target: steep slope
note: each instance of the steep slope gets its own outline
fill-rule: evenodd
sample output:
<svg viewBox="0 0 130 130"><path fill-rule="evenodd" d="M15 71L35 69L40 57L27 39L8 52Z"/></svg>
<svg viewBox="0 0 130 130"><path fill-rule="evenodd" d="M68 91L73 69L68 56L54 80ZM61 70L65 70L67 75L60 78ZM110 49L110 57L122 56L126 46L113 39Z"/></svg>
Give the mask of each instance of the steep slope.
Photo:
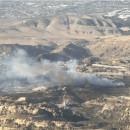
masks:
<svg viewBox="0 0 130 130"><path fill-rule="evenodd" d="M46 30L52 33L56 32L54 31L59 31L56 33L60 34L61 32L66 34L73 35L78 35L76 36L85 35L96 35L100 36L101 35L108 35L113 34L120 33L122 32L118 29L117 29L115 24L109 19L107 19L107 20L101 17L97 18L95 17L85 16L81 17L67 16L66 17L62 16L64 17L59 17L52 19L50 24L49 25Z"/></svg>
<svg viewBox="0 0 130 130"><path fill-rule="evenodd" d="M100 40L95 44L88 45L88 47L93 55L96 56L100 57L100 59L107 61L109 61L107 62L114 60L112 61L116 60L121 61L125 63L128 63L126 62L130 63L130 37L128 36L122 36L118 37L105 37L101 40Z"/></svg>
<svg viewBox="0 0 130 130"><path fill-rule="evenodd" d="M80 16L82 17L76 16L57 16L59 17L32 19L24 19L20 21L16 21L10 22L10 24L5 22L1 27L0 34L0 43L7 43L7 44L11 43L15 44L13 43L25 44L26 41L26 44L38 44L36 43L44 44L45 42L44 38L45 39L51 39L51 43L52 41L53 43L54 39L66 39L64 40L71 39L79 39L92 40L96 37L110 35L122 35L123 33L123 31L119 28L117 26L111 19L105 19L104 17L100 16ZM44 39L44 43L43 41Z"/></svg>
<svg viewBox="0 0 130 130"><path fill-rule="evenodd" d="M38 55L37 57L39 60L43 59L47 59L53 61L57 61L61 60L64 61L72 59L75 59L80 60L91 56L91 54L89 50L90 49L86 49L76 45L70 43L70 44L67 45L63 47L58 48L52 51L51 53L43 54Z"/></svg>

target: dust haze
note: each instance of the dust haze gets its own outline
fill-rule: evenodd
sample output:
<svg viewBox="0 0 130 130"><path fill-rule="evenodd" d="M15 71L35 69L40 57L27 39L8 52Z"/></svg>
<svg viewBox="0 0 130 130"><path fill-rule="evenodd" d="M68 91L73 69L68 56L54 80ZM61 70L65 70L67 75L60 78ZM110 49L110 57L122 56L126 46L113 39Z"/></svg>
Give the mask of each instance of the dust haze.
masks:
<svg viewBox="0 0 130 130"><path fill-rule="evenodd" d="M63 62L60 61L52 62L48 60L45 60L45 59L40 62L38 62L35 58L31 57L29 57L26 51L21 49L18 49L12 53L8 56L5 57L1 59L1 63L6 66L6 70L0 74L0 79L1 81L5 81L7 80L11 82L12 82L15 80L19 80L21 81L25 79L31 84L35 83L33 82L38 82L42 81L42 85L45 85L49 87L58 86L63 86L67 85L71 86L75 85L77 86L89 84L96 86L123 86L124 84L120 82L114 82L106 78L99 78L93 74L87 73L80 73L76 71L76 69L78 65L78 60L72 60L65 63L65 66L63 66Z"/></svg>

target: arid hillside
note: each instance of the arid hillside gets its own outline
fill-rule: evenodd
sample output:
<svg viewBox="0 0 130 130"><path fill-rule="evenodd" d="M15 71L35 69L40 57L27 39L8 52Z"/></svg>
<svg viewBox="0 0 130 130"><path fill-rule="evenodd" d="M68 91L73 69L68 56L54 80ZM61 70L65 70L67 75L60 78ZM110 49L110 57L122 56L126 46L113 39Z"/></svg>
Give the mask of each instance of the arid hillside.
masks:
<svg viewBox="0 0 130 130"><path fill-rule="evenodd" d="M53 18L31 19L25 19L18 21L14 21L11 23L6 23L2 24L0 34L0 43L7 43L36 44L44 44L45 41L46 43L45 39L49 39L53 41L53 39L60 39L65 40L70 39L86 39L91 40L99 36L112 35L120 35L124 32L120 30L120 29L116 27L115 23L112 22L112 20L103 18L102 16L97 17L95 16L83 16L79 17L73 16L60 16Z"/></svg>
<svg viewBox="0 0 130 130"><path fill-rule="evenodd" d="M129 35L126 35L126 31L129 31L123 28L125 27L119 27L117 23L108 18L106 18L100 15L94 16L83 16L79 17L68 15L70 16L59 16L55 17L34 19L25 19L17 21L14 21L10 24L6 22L1 26L0 37L0 44L17 44L34 46L33 51L35 47L35 46L40 45L45 46L43 50L47 49L45 50L47 51L42 51L42 50L38 53L35 54L39 59L44 58L51 59L49 58L56 60L61 59L65 60L73 58L79 59L86 58L89 56L92 56L100 58L106 60L120 59L124 61L127 60L129 61L129 52L130 40ZM26 50L30 52L30 49L26 49ZM9 49L5 50L6 51Z"/></svg>
<svg viewBox="0 0 130 130"><path fill-rule="evenodd" d="M6 22L1 26L0 35L0 94L0 129L9 129L11 128L15 130L19 129L28 130L60 130L65 129L69 130L73 129L86 130L102 129L115 130L121 129L126 130L130 129L129 121L130 122L129 114L130 112L130 97L129 95L130 91L129 86L130 88L130 38L128 32L129 27L118 26L118 24L112 20L101 15L93 16L77 16L65 15L67 16L47 17L46 18L15 20L12 22Z"/></svg>

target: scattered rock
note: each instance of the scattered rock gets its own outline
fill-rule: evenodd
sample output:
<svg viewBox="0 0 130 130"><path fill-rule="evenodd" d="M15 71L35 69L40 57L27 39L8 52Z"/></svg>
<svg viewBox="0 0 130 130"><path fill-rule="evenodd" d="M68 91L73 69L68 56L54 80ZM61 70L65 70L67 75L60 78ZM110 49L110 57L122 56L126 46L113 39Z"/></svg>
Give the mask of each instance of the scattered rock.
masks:
<svg viewBox="0 0 130 130"><path fill-rule="evenodd" d="M26 100L26 97L20 97L20 98L15 101L18 102L26 102L27 98Z"/></svg>

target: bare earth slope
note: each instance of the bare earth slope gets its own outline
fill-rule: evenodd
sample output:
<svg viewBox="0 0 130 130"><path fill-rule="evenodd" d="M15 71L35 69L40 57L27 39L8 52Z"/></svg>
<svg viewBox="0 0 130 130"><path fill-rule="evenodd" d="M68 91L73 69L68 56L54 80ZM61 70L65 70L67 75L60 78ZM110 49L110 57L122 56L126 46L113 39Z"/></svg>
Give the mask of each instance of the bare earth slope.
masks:
<svg viewBox="0 0 130 130"><path fill-rule="evenodd" d="M96 129L105 130L130 130L130 94L130 47L130 37L124 28L120 27L114 22L110 18L106 18L100 15L92 16L79 16L63 15L65 16L50 17L33 19L33 18L28 19L16 20L12 22L6 22L2 24L0 31L0 77L0 123L0 129L29 130L70 130L75 129L82 130L92 130ZM64 85L62 80L57 85L52 84L50 78L54 79L58 76L58 81L61 79L68 80L75 79L76 83L72 85L68 84ZM110 80L105 79L102 81L106 82L110 81L113 85L116 82L124 82L119 86L104 85L100 86L98 82L101 77L106 77L112 79ZM86 85L82 84L83 80L80 80L81 84L76 81L81 76L85 77L86 73L92 84L97 80L96 85L90 85L87 81ZM71 69L69 74L67 70L67 62L74 59L79 60L77 68L71 64L69 66ZM22 51L20 51L20 58L22 61L18 65L13 63L20 61L16 54L12 53L17 50L22 50L27 51L28 55ZM46 80L54 87L47 87L43 85ZM98 76L97 78L89 77L89 72ZM36 80L33 77L29 72L32 74L37 75ZM75 74L73 69L76 69L76 73L78 76L70 74ZM46 62L45 68L42 69L44 62ZM58 68L59 61L63 63ZM12 68L9 70L7 63L11 62L8 66ZM7 75L7 81L4 79ZM27 74L30 76L29 81ZM20 78L18 73L16 72L20 72ZM49 68L52 71L48 71Z"/></svg>
<svg viewBox="0 0 130 130"><path fill-rule="evenodd" d="M66 57L62 51L66 48L67 45L71 43L87 49L88 48L90 49L90 53L94 56L101 58L101 57L106 60L113 58L118 59L129 60L129 52L130 40L129 35L124 35L125 33L123 29L118 27L112 20L107 18L107 19L102 16L98 15L99 16L83 16L79 17L73 16L58 16L54 18L29 19L24 19L20 21L13 21L13 22L9 24L5 22L2 26L1 28L0 35L0 44L15 44L17 43L23 45L31 45L33 46L38 45L53 46L57 46L51 53L56 55L61 55L62 57Z"/></svg>
<svg viewBox="0 0 130 130"><path fill-rule="evenodd" d="M128 36L122 36L116 37L110 36L112 37L107 36L100 39L103 39L98 41L94 44L92 44L87 47L90 49L91 53L93 53L94 56L98 56L99 57L103 60L109 61L110 60L121 60L125 62L130 61L130 37Z"/></svg>
<svg viewBox="0 0 130 130"><path fill-rule="evenodd" d="M70 39L94 39L95 37L107 35L119 35L123 32L119 29L115 27L117 26L109 19L105 19L102 17L101 16L97 17L93 16L94 17L86 16L79 17L73 16L57 16L59 17L51 18L45 18L37 20L38 19L24 19L20 21L13 21L13 22L9 24L5 22L2 26L1 28L0 35L0 43L9 43L36 44L41 43L39 44L44 44L44 39L49 39L53 41L53 39L61 39L65 40Z"/></svg>

